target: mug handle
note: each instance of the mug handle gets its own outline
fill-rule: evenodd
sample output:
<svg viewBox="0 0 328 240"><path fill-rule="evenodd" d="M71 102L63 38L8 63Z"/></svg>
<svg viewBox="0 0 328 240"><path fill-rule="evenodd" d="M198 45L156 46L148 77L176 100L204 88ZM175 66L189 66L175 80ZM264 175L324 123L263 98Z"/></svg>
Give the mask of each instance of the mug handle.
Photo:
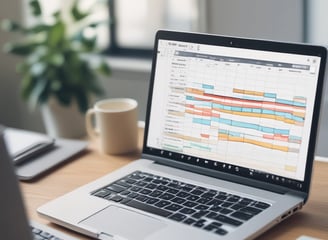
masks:
<svg viewBox="0 0 328 240"><path fill-rule="evenodd" d="M89 136L93 138L97 138L99 135L97 131L96 131L94 126L92 122L92 118L96 111L93 109L88 109L87 113L86 114L86 129Z"/></svg>

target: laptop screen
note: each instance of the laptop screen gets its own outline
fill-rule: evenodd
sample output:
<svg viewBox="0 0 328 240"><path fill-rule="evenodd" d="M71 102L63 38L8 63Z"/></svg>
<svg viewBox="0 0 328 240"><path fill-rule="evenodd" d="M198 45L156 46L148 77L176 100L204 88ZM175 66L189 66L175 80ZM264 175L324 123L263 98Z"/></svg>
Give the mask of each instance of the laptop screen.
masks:
<svg viewBox="0 0 328 240"><path fill-rule="evenodd" d="M299 46L268 42L258 41L258 48L255 40L242 40L230 38L207 36L213 40L204 40L198 35L191 36L187 35L181 39L158 37L155 44L157 53L154 58L151 88L151 100L149 104L147 137L145 143L147 151L157 155L162 155L178 161L258 179L267 179L275 183L286 184L297 189L303 187L309 157L313 160L314 145L315 137L311 137L314 121L317 126L318 111L314 109L320 103L317 92L323 61L322 56L316 51L298 50Z"/></svg>

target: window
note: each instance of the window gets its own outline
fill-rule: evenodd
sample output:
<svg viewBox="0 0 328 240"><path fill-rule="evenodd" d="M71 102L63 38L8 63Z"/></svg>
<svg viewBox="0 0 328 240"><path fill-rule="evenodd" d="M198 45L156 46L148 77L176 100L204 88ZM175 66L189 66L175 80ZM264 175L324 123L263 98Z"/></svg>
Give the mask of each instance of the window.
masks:
<svg viewBox="0 0 328 240"><path fill-rule="evenodd" d="M110 33L110 45L108 52L115 55L128 56L150 57L155 34L158 29L165 29L189 31L199 31L201 27L201 9L203 9L199 0L140 0L136 1L126 0L109 0L109 10L111 18Z"/></svg>
<svg viewBox="0 0 328 240"><path fill-rule="evenodd" d="M306 38L305 40L310 43L327 45L328 41L327 14L328 1L324 0L305 0L305 7L304 5L306 17L305 29L306 33Z"/></svg>
<svg viewBox="0 0 328 240"><path fill-rule="evenodd" d="M103 4L99 4L100 0L79 0L79 6L82 11L91 9L94 14L87 19L90 21L105 21L109 20L109 25L102 25L95 30L91 29L85 34L97 34L98 38L98 45L108 53L112 55L146 57L150 57L152 52L154 36L158 29L166 29L186 31L200 31L202 23L201 18L204 7L204 1L198 0L140 0L136 1L126 0L102 0ZM44 20L51 21L53 13L60 8L67 17L69 15L68 8L75 0L65 0L55 1L39 0L43 11ZM33 23L33 19L29 18L27 13L27 19L29 23ZM26 5L29 0L24 0Z"/></svg>
<svg viewBox="0 0 328 240"><path fill-rule="evenodd" d="M78 0L78 6L81 11L91 11L91 13L86 20L85 24L95 22L104 22L104 24L100 24L96 29L92 28L86 29L84 34L93 35L97 35L97 43L99 48L103 49L108 48L109 40L109 31L107 22L109 18L109 13L107 7L107 0L89 0ZM70 22L71 20L69 9L75 0L63 0L53 1L43 0L39 0L41 6L42 12L42 18L45 22L50 23L53 21L53 15L56 11L60 10L66 22ZM33 25L36 20L31 14L28 7L29 0L23 0L24 8L24 17L26 25ZM68 29L68 33L71 34L73 33L81 26L77 25L70 26L75 28L73 29Z"/></svg>

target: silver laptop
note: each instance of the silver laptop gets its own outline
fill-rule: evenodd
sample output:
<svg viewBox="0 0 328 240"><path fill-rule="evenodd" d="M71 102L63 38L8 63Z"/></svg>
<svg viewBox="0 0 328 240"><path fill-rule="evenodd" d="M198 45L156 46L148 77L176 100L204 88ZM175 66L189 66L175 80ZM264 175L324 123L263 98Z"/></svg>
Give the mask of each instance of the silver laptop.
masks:
<svg viewBox="0 0 328 240"><path fill-rule="evenodd" d="M0 187L2 190L2 195L0 203L0 239L13 240L51 239L57 239L74 240L74 238L49 227L35 222L29 222L26 216L22 198L13 165L13 161L8 152L6 146L4 139L4 128L0 126Z"/></svg>
<svg viewBox="0 0 328 240"><path fill-rule="evenodd" d="M142 158L93 182L48 203L38 209L39 214L53 222L99 239L166 239L243 239L254 238L302 208L308 199L313 161L326 58L326 48L315 46L191 33L160 31L156 35L152 65Z"/></svg>

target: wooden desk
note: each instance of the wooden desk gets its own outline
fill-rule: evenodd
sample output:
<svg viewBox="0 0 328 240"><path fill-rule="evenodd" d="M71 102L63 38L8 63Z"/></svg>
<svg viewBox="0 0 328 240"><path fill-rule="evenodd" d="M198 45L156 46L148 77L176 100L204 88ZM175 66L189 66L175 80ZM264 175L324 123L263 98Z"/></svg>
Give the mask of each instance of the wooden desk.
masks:
<svg viewBox="0 0 328 240"><path fill-rule="evenodd" d="M30 217L36 221L48 224L81 239L88 239L88 238L50 223L37 215L36 210L39 206L53 199L102 176L140 157L142 141L142 133L141 131L139 151L137 153L123 156L110 156L102 154L98 151L96 143L90 143L87 153L57 169L57 170L35 182L31 183L21 183L22 188L25 198L27 210ZM322 239L328 239L328 163L315 161L314 169L312 189L309 200L305 207L299 212L260 236L258 239L295 239L303 234Z"/></svg>

